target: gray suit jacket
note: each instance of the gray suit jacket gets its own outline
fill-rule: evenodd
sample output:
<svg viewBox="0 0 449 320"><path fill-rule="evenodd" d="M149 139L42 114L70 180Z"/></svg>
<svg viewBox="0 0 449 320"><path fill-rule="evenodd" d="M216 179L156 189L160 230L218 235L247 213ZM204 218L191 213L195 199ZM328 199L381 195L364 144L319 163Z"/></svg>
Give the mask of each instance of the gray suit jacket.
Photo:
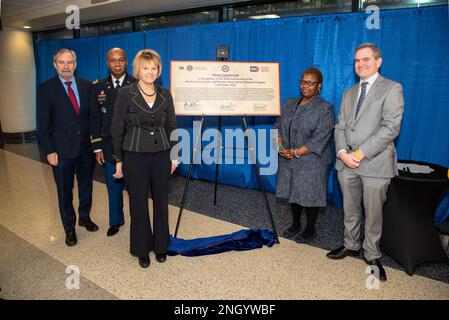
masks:
<svg viewBox="0 0 449 320"><path fill-rule="evenodd" d="M380 74L366 96L356 119L355 116L355 109L357 104L359 85L358 83L344 92L339 111L338 122L335 128L335 141L336 151L344 149L349 152L354 151L360 148L365 155L359 167L353 170L359 175L374 177L391 178L397 175L397 160L394 140L399 133L403 112L404 103L402 86L398 83L383 77ZM341 170L346 166L337 157L336 166L337 172Z"/></svg>

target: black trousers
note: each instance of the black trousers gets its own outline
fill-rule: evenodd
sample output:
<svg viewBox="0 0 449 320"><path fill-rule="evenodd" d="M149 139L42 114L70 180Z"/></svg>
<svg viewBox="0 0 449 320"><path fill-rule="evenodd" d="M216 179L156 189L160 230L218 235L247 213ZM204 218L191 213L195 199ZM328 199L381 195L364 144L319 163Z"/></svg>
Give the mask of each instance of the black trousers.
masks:
<svg viewBox="0 0 449 320"><path fill-rule="evenodd" d="M131 217L130 232L130 253L138 257L146 257L152 251L159 253L166 253L168 247L169 241L168 210L168 193L171 163L169 150L160 152L148 153L125 152L123 163L123 170L125 183L129 196L129 201ZM151 191L153 202L153 230L152 232L149 212L148 199L149 191Z"/></svg>
<svg viewBox="0 0 449 320"><path fill-rule="evenodd" d="M71 229L75 228L76 220L75 210L72 202L73 198L74 177L76 176L78 184L78 191L79 203L78 210L79 218L85 219L89 218L92 205L92 194L93 174L95 163L95 157L88 141L82 141L80 147L79 152L76 159L58 159L58 165L52 167L57 189L59 209L63 225L66 232Z"/></svg>

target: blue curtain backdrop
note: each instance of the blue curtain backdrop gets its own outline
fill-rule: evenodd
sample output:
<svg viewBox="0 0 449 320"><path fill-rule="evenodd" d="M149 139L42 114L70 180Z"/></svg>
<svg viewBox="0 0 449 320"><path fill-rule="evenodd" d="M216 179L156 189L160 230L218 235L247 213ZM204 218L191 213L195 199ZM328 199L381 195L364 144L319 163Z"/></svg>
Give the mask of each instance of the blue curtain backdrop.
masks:
<svg viewBox="0 0 449 320"><path fill-rule="evenodd" d="M398 159L425 161L449 167L449 62L449 35L448 6L381 11L381 29L367 29L365 25L367 14L361 13L337 14L189 26L110 36L54 41L39 41L36 45L36 59L38 82L44 81L54 75L51 57L57 48L66 47L76 50L78 57L77 73L91 80L104 77L107 72L104 60L106 51L112 46L119 46L127 50L131 64L134 54L141 48L153 48L161 54L164 65L160 81L163 86L170 87L170 60L215 60L216 45L225 44L230 46L230 61L257 61L280 62L281 101L298 95L298 83L302 71L309 66L319 67L324 77L322 96L333 103L337 115L342 92L357 81L353 68L353 50L360 42L376 42L383 51L383 63L380 73L402 83L404 88L405 110L401 131L397 141ZM219 165L219 182L247 188L259 188L255 170L248 162L247 152L234 151L234 155L227 155L246 161L243 165ZM341 195L334 170L329 177L328 200L331 204L341 207ZM215 165L194 165L193 177L213 181ZM247 119L250 128L268 130L274 122L275 117L251 117ZM223 117L223 128L241 128L241 117ZM199 117L178 117L178 125L192 132L192 123ZM262 176L266 187L270 192L275 190L277 176L273 175ZM204 129L217 128L217 117L207 117ZM179 172L187 175L188 165L181 165ZM265 142L270 144L270 136L266 133ZM203 147L209 145L212 140L202 142ZM230 139L224 139L224 144L230 144Z"/></svg>

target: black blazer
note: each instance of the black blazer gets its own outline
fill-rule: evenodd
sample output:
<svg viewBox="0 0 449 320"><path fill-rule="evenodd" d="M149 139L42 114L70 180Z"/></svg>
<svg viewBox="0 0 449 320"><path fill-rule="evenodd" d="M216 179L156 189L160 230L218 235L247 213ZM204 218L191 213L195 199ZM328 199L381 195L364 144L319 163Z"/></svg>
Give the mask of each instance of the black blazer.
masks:
<svg viewBox="0 0 449 320"><path fill-rule="evenodd" d="M150 109L140 92L136 82L126 87L119 88L114 108L114 112L112 121L111 132L113 143L113 158L118 162L122 161L123 151L142 152L157 152L167 150L176 144L176 141L170 141L170 135L177 127L172 95L169 90L155 84L157 93L153 107Z"/></svg>
<svg viewBox="0 0 449 320"><path fill-rule="evenodd" d="M58 76L56 76L40 84L38 91L38 112L40 136L40 143L46 155L57 152L59 159L72 159L76 158L79 152L80 144L81 140L89 141L89 124L90 102L91 83L85 79L75 76L75 80L79 95L80 116L77 116L69 97L64 88Z"/></svg>
<svg viewBox="0 0 449 320"><path fill-rule="evenodd" d="M107 162L113 162L112 153L111 125L113 113L113 109L116 98L117 92L114 87L114 83L112 81L111 75L107 75L109 76L101 80L93 86L92 90L90 106L91 107L90 118L90 123L91 141L93 150L101 149ZM134 78L126 74L122 84L122 87L129 85L135 81Z"/></svg>

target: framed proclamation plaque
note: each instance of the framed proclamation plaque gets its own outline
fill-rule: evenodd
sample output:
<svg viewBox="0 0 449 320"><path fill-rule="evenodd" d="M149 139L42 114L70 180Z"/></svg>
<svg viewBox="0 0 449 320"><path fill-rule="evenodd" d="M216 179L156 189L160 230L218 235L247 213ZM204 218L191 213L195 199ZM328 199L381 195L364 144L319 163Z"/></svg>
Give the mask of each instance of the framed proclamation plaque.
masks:
<svg viewBox="0 0 449 320"><path fill-rule="evenodd" d="M199 115L224 115L234 116L238 115L259 116L280 116L280 96L279 63L255 62L200 61L171 61L171 80L170 87L174 102L176 115L184 115L188 116Z"/></svg>

